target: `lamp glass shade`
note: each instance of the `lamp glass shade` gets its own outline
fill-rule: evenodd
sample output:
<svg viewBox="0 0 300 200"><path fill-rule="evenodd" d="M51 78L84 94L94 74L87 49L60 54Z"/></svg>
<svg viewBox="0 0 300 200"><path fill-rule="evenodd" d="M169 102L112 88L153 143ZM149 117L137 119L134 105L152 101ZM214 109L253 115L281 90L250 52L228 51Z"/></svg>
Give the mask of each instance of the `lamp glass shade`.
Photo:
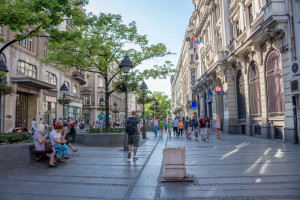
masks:
<svg viewBox="0 0 300 200"><path fill-rule="evenodd" d="M155 106L159 106L159 103L157 102L156 101Z"/></svg>
<svg viewBox="0 0 300 200"><path fill-rule="evenodd" d="M102 105L104 102L104 100L102 96L100 99L100 104Z"/></svg>
<svg viewBox="0 0 300 200"><path fill-rule="evenodd" d="M124 73L129 73L132 68L134 67L131 60L130 59L127 55L126 55L121 62L119 66L119 68L123 69Z"/></svg>
<svg viewBox="0 0 300 200"><path fill-rule="evenodd" d="M156 100L154 96L152 97L152 101L154 104Z"/></svg>
<svg viewBox="0 0 300 200"><path fill-rule="evenodd" d="M68 88L64 82L60 89L60 92L64 95L65 94L69 91Z"/></svg>
<svg viewBox="0 0 300 200"><path fill-rule="evenodd" d="M7 67L4 61L5 60L0 59L0 72L5 72L5 73L9 72Z"/></svg>
<svg viewBox="0 0 300 200"><path fill-rule="evenodd" d="M148 88L145 82L143 81L140 87L142 91L144 91L148 89Z"/></svg>
<svg viewBox="0 0 300 200"><path fill-rule="evenodd" d="M114 102L113 106L114 104L114 107L117 107L118 106L116 102Z"/></svg>

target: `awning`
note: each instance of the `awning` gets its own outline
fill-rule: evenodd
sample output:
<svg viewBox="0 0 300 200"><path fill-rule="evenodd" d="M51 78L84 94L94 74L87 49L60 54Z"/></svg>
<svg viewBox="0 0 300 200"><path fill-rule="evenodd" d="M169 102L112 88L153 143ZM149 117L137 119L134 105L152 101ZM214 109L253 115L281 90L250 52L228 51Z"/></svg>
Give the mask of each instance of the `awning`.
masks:
<svg viewBox="0 0 300 200"><path fill-rule="evenodd" d="M36 78L21 76L23 77L11 77L10 79L12 83L17 83L23 86L28 86L33 88L42 89L48 89L46 90L52 89L56 89L56 86L52 84L42 81L35 79Z"/></svg>

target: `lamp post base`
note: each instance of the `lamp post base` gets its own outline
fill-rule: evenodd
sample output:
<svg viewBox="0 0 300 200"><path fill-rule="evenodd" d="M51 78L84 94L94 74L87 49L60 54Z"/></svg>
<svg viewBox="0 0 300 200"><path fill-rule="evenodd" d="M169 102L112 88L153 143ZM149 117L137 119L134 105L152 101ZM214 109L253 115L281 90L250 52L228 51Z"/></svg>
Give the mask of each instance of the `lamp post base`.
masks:
<svg viewBox="0 0 300 200"><path fill-rule="evenodd" d="M142 133L142 139L146 139L146 132L144 130Z"/></svg>

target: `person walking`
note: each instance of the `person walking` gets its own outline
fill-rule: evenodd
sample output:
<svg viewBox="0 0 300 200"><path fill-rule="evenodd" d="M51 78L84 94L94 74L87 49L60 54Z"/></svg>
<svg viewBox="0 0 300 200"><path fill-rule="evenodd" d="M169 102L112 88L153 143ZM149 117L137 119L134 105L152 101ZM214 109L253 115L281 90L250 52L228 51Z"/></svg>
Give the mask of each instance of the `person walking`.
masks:
<svg viewBox="0 0 300 200"><path fill-rule="evenodd" d="M206 117L206 135L208 140L209 138L209 136L211 132L210 130L211 126L209 117Z"/></svg>
<svg viewBox="0 0 300 200"><path fill-rule="evenodd" d="M156 116L154 116L153 119L153 130L155 134L155 136L157 136L158 130L158 119L157 121Z"/></svg>
<svg viewBox="0 0 300 200"><path fill-rule="evenodd" d="M102 133L103 127L103 119L101 117L98 122L98 129L99 127Z"/></svg>
<svg viewBox="0 0 300 200"><path fill-rule="evenodd" d="M135 110L133 110L132 113L132 117L129 117L126 122L125 125L126 137L128 141L128 151L129 151L128 155L128 159L132 158L131 157L131 152L132 146L134 146L133 153L133 160L138 160L137 156L136 158L137 149L139 145L139 141L141 137L141 133L140 120L135 116L137 115Z"/></svg>
<svg viewBox="0 0 300 200"><path fill-rule="evenodd" d="M172 124L170 120L169 118L167 126L168 128L169 137L171 138L171 136Z"/></svg>
<svg viewBox="0 0 300 200"><path fill-rule="evenodd" d="M194 131L197 126L198 128L198 120L196 116L194 116L191 123L192 123L192 130Z"/></svg>
<svg viewBox="0 0 300 200"><path fill-rule="evenodd" d="M216 131L217 139L220 139L220 119L218 115L217 114L216 119L214 122L214 127Z"/></svg>
<svg viewBox="0 0 300 200"><path fill-rule="evenodd" d="M159 135L162 136L163 134L164 125L164 121L161 117L160 119L159 122Z"/></svg>
<svg viewBox="0 0 300 200"><path fill-rule="evenodd" d="M175 133L177 137L178 131L178 122L179 122L176 117L175 117L172 123L173 125L173 133L175 137Z"/></svg>
<svg viewBox="0 0 300 200"><path fill-rule="evenodd" d="M82 133L84 128L84 123L82 119L79 124L80 132L81 133Z"/></svg>
<svg viewBox="0 0 300 200"><path fill-rule="evenodd" d="M186 136L188 139L188 128L190 124L190 121L188 117L186 117L185 122L185 130Z"/></svg>
<svg viewBox="0 0 300 200"><path fill-rule="evenodd" d="M177 136L179 137L180 135L182 138L182 135L184 127L182 120L179 120L178 127L178 131L179 129L178 134Z"/></svg>
<svg viewBox="0 0 300 200"><path fill-rule="evenodd" d="M205 136L206 138L206 121L204 117L204 116L203 114L200 120L199 119L200 129L202 140L202 141L206 141Z"/></svg>

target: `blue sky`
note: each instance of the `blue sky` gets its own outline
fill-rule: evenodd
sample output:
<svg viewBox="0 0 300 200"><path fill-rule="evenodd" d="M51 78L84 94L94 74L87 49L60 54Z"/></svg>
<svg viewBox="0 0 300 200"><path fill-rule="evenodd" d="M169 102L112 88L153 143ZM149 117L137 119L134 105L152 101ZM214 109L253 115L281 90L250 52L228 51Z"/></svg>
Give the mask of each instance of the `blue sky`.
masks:
<svg viewBox="0 0 300 200"><path fill-rule="evenodd" d="M85 9L89 12L96 14L101 12L106 13L121 14L123 18L124 23L128 23L132 21L136 21L139 33L147 35L150 43L153 44L161 42L165 44L170 51L178 55L169 56L163 59L155 59L147 61L136 67L141 70L152 67L154 65L158 65L163 64L165 60L170 60L176 67L184 38L185 31L189 22L190 17L193 11L193 7L192 0L90 0L89 4ZM165 80L147 80L146 82L150 90L155 91L162 91L171 96L171 90L170 79L169 77Z"/></svg>

